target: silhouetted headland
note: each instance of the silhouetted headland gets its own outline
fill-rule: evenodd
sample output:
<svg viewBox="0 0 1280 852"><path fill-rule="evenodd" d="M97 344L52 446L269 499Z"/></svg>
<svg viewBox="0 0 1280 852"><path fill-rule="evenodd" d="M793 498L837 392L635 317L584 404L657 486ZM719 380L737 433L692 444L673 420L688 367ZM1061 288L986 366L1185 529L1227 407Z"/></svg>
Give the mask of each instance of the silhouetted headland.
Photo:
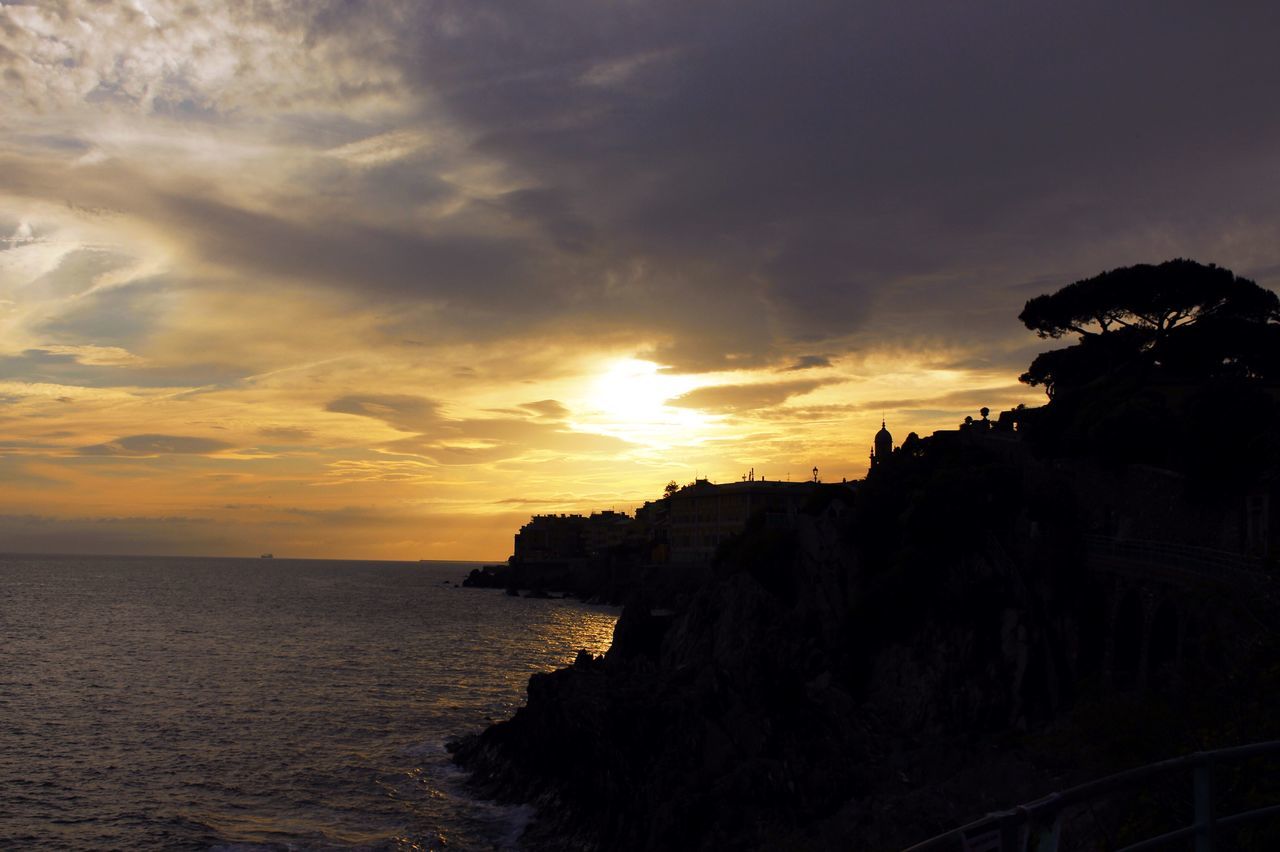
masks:
<svg viewBox="0 0 1280 852"><path fill-rule="evenodd" d="M492 565L471 571L463 586L507 589L510 593L543 596L550 590L592 601L619 604L642 598L651 607L675 607L706 580L709 565L718 548L742 532L755 519L773 529L793 529L798 513L819 486L817 480L795 483L756 478L753 470L739 482L716 484L701 478L683 487L669 483L662 498L646 502L633 516L611 510L589 514L536 515L515 534L514 553L505 565Z"/></svg>
<svg viewBox="0 0 1280 852"><path fill-rule="evenodd" d="M643 510L648 528L617 522L636 564L692 571L689 586L660 606L636 584L605 656L580 655L572 667L530 678L527 704L512 718L451 746L484 795L539 807L523 841L532 849L893 849L1104 773L1189 752L1280 737L1276 575L1280 544L1280 307L1274 294L1216 267L1181 260L1108 272L1030 301L1020 319L1044 337L1077 336L1074 345L1038 356L1022 379L1050 390L1047 405L968 417L958 428L894 442L887 423L873 439L871 470L862 482L757 489L754 482L677 486ZM1063 818L1064 848L1116 847L1158 834L1187 817L1187 792L1155 788L1127 800L1104 797ZM1218 770L1213 800L1223 813L1280 801L1275 758ZM532 520L517 538L517 557L569 528L594 523L557 517ZM1231 833L1232 848L1265 849L1280 832L1275 816ZM750 510L732 521L705 508L735 499Z"/></svg>

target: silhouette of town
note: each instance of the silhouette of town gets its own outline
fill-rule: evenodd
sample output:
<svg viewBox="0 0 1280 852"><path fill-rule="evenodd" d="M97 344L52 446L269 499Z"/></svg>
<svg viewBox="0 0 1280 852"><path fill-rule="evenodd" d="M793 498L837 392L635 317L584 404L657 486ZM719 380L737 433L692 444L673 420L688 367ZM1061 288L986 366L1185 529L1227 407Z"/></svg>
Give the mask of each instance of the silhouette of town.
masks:
<svg viewBox="0 0 1280 852"><path fill-rule="evenodd" d="M1036 357L1021 381L1047 389L1048 403L994 413L985 406L951 428L895 442L886 419L871 439L868 475L856 482L778 481L749 471L733 482L674 483L631 515L615 511L535 516L518 531L509 563L474 571L466 583L537 596L563 594L626 604L607 656L580 655L573 668L531 680L529 705L514 718L454 747L492 794L522 800L551 789L563 809L539 819L545 830L583 837L587 848L705 848L759 844L759 831L818 824L812 848L898 849L937 834L918 849L1025 849L1009 838L1074 836L1072 848L1110 848L1157 835L1184 812L1155 804L1136 810L1102 794L1121 782L1079 783L1148 761L1152 767L1123 776L1139 796L1175 769L1194 771L1198 791L1215 765L1215 813L1237 812L1239 849L1273 849L1276 757L1280 733L1276 574L1280 550L1280 303L1275 294L1218 266L1175 260L1112 270L1029 300L1019 319L1040 337L1075 341ZM1204 837L1216 830L1206 794L1199 793L1191 832ZM974 817L1056 789L1061 793L956 830ZM1156 763L1182 752L1226 748L1181 762ZM733 796L706 797L718 785L733 786ZM689 813L690 796L708 812Z"/></svg>
<svg viewBox="0 0 1280 852"><path fill-rule="evenodd" d="M873 478L902 459L923 457L933 448L972 446L1011 465L1024 466L1047 454L1096 460L1102 466L1089 485L1096 514L1087 522L1088 533L1207 548L1247 559L1272 559L1279 549L1280 524L1275 516L1274 431L1280 360L1277 296L1225 270L1178 259L1157 266L1137 266L1105 273L1029 301L1020 319L1044 338L1079 333L1077 344L1039 355L1021 380L1046 387L1052 404L1034 410L1020 406L995 416L984 406L957 426L922 438L912 431L897 447L884 419L872 440L868 476ZM751 469L739 481L716 483L701 477L683 486L671 481L660 498L646 502L632 515L612 510L580 514L537 514L515 534L512 565L573 567L594 561L643 565L710 563L720 548L754 522L768 529L793 530L800 511L821 493L824 500L850 500L859 483L824 486L814 466L811 479L797 482L769 479ZM1150 493L1181 494L1153 513ZM1131 465L1120 477L1111 468L1123 463Z"/></svg>

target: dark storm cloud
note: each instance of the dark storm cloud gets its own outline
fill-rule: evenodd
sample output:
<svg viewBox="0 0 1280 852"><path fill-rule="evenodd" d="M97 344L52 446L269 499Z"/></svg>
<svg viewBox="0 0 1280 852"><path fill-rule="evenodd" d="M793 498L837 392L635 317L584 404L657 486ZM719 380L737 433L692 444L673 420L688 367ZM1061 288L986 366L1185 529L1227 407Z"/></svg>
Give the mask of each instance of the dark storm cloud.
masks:
<svg viewBox="0 0 1280 852"><path fill-rule="evenodd" d="M422 297L450 299L465 304L476 301L489 306L504 302L510 310L517 310L533 296L519 286L522 274L534 272L537 256L506 240L476 235L436 235L392 227L352 223L297 222L283 216L251 211L217 201L187 196L169 195L158 198L159 207L177 223L202 235L197 249L210 261L245 267L270 275L310 282Z"/></svg>
<svg viewBox="0 0 1280 852"><path fill-rule="evenodd" d="M554 332L653 343L649 355L681 370L785 366L814 350L841 353L903 338L974 348L1024 334L1015 319L1035 280L1046 290L1113 266L1184 254L1242 269L1277 267L1277 249L1253 236L1274 233L1280 220L1280 112L1270 107L1280 74L1272 56L1280 15L1273 3L979 4L655 0L622 5L580 0L512 4L468 0L380 3L336 1L238 6L234 15L287 35L338 70L304 95L325 94L333 109L296 110L280 120L280 136L312 153L278 198L243 203L196 181L147 182L120 159L42 168L29 151L0 162L0 185L19 195L65 198L79 207L112 208L165 226L193 258L231 268L245 280L281 278L352 291L412 328L469 339ZM418 106L386 123L347 115L343 103L395 81ZM369 143L390 130L429 140L375 163L317 152ZM168 83L156 112L203 116L209 104ZM496 179L473 186L456 176L473 168ZM52 139L43 150L76 153Z"/></svg>
<svg viewBox="0 0 1280 852"><path fill-rule="evenodd" d="M594 235L592 226L571 209L569 200L560 190L548 189L523 189L504 193L494 203L496 207L517 220L535 222L559 249L572 253L580 252L589 247Z"/></svg>
<svg viewBox="0 0 1280 852"><path fill-rule="evenodd" d="M973 342L964 311L985 308L1006 317L1012 335L1021 298L1002 286L1047 272L1059 284L1104 266L1146 260L1172 243L1195 255L1220 249L1239 220L1276 222L1280 112L1268 107L1280 73L1271 56L1278 14L1270 4L1053 4L651 3L623 6L568 2L490 5L469 0L425 6L398 53L386 48L477 140L475 148L512 165L536 187L499 200L514 215L539 222L550 251L593 254L579 314L606 313L605 281L623 281L635 295L633 322L672 335L656 355L688 368L755 364L806 341L898 332L869 323L879 300L907 280L924 280L912 319L920 331ZM930 310L930 296L943 297L963 284L967 296L959 310Z"/></svg>

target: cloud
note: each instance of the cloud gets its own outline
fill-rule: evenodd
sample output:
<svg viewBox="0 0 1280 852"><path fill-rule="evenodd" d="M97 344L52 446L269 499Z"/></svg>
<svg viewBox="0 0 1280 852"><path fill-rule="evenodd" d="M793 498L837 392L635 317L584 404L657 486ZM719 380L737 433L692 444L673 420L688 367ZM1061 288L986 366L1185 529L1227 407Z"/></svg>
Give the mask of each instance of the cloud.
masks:
<svg viewBox="0 0 1280 852"><path fill-rule="evenodd" d="M520 404L520 408L525 409L540 417L557 420L562 420L570 414L569 409L557 400L547 399L534 402Z"/></svg>
<svg viewBox="0 0 1280 852"><path fill-rule="evenodd" d="M829 356L821 355L811 355L799 355L792 364L782 369L783 372L796 371L818 368L824 368L831 367L832 363Z"/></svg>
<svg viewBox="0 0 1280 852"><path fill-rule="evenodd" d="M314 434L312 430L304 428L279 426L281 427L264 427L257 430L259 435L269 440L291 443L297 443L304 442L312 438Z"/></svg>
<svg viewBox="0 0 1280 852"><path fill-rule="evenodd" d="M495 338L583 330L630 339L676 370L739 369L794 361L817 343L877 345L910 332L969 347L1022 334L1013 319L1024 298L1010 284L1049 276L1057 283L1169 249L1243 267L1275 266L1276 252L1239 237L1240 222L1275 223L1280 204L1248 175L1270 174L1280 121L1259 107L1276 81L1257 22L1244 10L1153 15L1142 3L1118 15L1090 8L1068 17L1033 6L1010 13L802 3L784 13L764 1L739 4L727 29L722 12L659 1L619 13L580 0L488 12L470 4L261 4L184 21L176 4L150 4L159 31L143 17L71 2L68 8L97 27L99 43L87 44L64 19L5 9L22 36L15 54L35 55L43 31L75 70L40 65L47 108L87 109L71 92L91 92L156 120L182 105L240 135L259 117L269 130L223 160L164 126L173 146L159 167L123 147L65 177L65 145L40 148L53 167L11 159L4 171L15 190L113 208L156 225L193 260L245 278L284 279L397 302L409 321L447 335ZM243 192L207 176L234 173L236 156L262 176ZM382 105L381 114L350 115L354 103ZM60 140L69 134L25 130L26 138ZM1089 62L1067 60L1088 43Z"/></svg>
<svg viewBox="0 0 1280 852"><path fill-rule="evenodd" d="M51 312L43 314L32 323L32 332L50 343L77 345L90 342L95 345L120 347L128 349L154 330L161 319L165 302L175 297L179 288L166 278L150 277L132 280L127 286L81 293L75 299L64 302ZM87 291L91 284L86 281L82 289Z"/></svg>
<svg viewBox="0 0 1280 852"><path fill-rule="evenodd" d="M1024 384L1009 384L1000 386L980 388L970 388L930 397L868 400L859 404L858 409L869 411L914 409L953 410L963 407L976 407L986 406L994 409L1003 404L1023 399L1033 392Z"/></svg>
<svg viewBox="0 0 1280 852"><path fill-rule="evenodd" d="M646 296L635 321L663 328L674 339L656 351L681 368L705 368L736 349L739 363L756 363L799 342L859 335L874 341L899 330L867 323L881 297L909 281L917 291L915 325L955 340L973 341L972 327L956 318L998 302L1011 335L1017 300L997 292L1000 283L1055 270L1065 279L1109 264L1106 258L1156 250L1164 230L1205 250L1228 232L1239 204L1274 220L1278 204L1242 181L1275 155L1257 140L1278 137L1277 119L1258 110L1276 76L1254 17L1242 9L1223 15L1185 8L1173 16L1140 4L1114 16L1098 8L1067 16L1036 6L1014 11L804 4L782 10L769 3L736 4L731 38L717 12L678 3L651 3L620 14L581 1L491 15L454 3L447 32L418 19L413 48L399 60L491 153L523 174L558 206L533 212L552 230L559 210L572 209L593 224L594 241L609 248L601 261L612 275L643 263L632 285ZM958 310L929 311L929 299L967 294ZM583 79L615 79L613 68L626 69L613 87L575 85ZM1185 107L1190 102L1210 104L1220 123ZM980 293L958 282L971 276L986 280ZM1071 60L1088 43L1089 61Z"/></svg>
<svg viewBox="0 0 1280 852"><path fill-rule="evenodd" d="M574 212L571 200L559 190L548 188L525 188L504 193L493 201L496 206L517 221L533 222L559 249L572 253L579 253L589 249L596 234L591 224Z"/></svg>
<svg viewBox="0 0 1280 852"><path fill-rule="evenodd" d="M545 505L570 505L579 501L578 495L567 495L561 497L532 499L534 498L515 497L505 498L495 501L498 505L532 505L536 506Z"/></svg>
<svg viewBox="0 0 1280 852"><path fill-rule="evenodd" d="M94 286L102 278L132 265L133 259L124 254L99 248L73 250L62 256L55 267L24 286L23 297L28 300L62 298L78 296Z"/></svg>
<svg viewBox="0 0 1280 852"><path fill-rule="evenodd" d="M152 457L162 455L201 455L217 453L232 448L231 444L219 440L201 437L153 434L142 434L124 437L102 444L83 447L78 451L82 455L141 457Z"/></svg>
<svg viewBox="0 0 1280 852"><path fill-rule="evenodd" d="M430 399L408 395L382 395L356 396L352 395L333 400L326 404L325 411L356 415L380 420L395 429L406 432L424 432L440 423L439 403Z"/></svg>
<svg viewBox="0 0 1280 852"><path fill-rule="evenodd" d="M730 385L715 385L699 388L667 401L668 405L722 412L739 412L770 408L781 404L791 398L809 393L818 388L840 380L798 380L782 382Z"/></svg>
<svg viewBox="0 0 1280 852"><path fill-rule="evenodd" d="M338 460L329 464L328 476L332 481L348 482L396 482L422 484L437 482L433 465L416 460L379 458L379 459Z"/></svg>
<svg viewBox="0 0 1280 852"><path fill-rule="evenodd" d="M88 366L105 366L110 367L133 366L144 364L145 359L120 347L87 344L83 345L55 345L46 345L40 350L27 350L31 352L41 352L54 356L72 356L77 363Z"/></svg>
<svg viewBox="0 0 1280 852"><path fill-rule="evenodd" d="M151 364L119 347L67 346L54 344L45 348L29 349L17 355L0 356L0 380L20 380L30 383L45 383L94 388L135 387L165 388L198 386L229 382L245 377L247 370L223 364L194 363L171 365Z"/></svg>
<svg viewBox="0 0 1280 852"><path fill-rule="evenodd" d="M382 396L350 396L331 401L324 407L327 411L360 415L380 420L398 430L417 434L378 445L384 450L400 454L420 456L444 465L471 465L488 464L536 452L587 454L620 452L631 446L628 442L615 437L565 428L560 421L568 410L554 399L524 404L519 407L533 417L497 417L447 418L441 414L439 402L410 395Z"/></svg>
<svg viewBox="0 0 1280 852"><path fill-rule="evenodd" d="M427 514L494 540L498 484L518 475L527 496L645 494L692 465L810 470L808 457L856 459L838 474L859 475L863 448L849 451L850 425L897 404L906 430L954 422L956 410L1039 395L1010 383L1042 347L1015 320L1026 298L1120 264L1191 255L1280 286L1280 112L1269 108L1279 81L1270 8L1158 3L946 7L935 3L777 2L600 4L591 0L497 5L465 0L359 2L275 0L194 8L185 0L148 0L144 5L61 0L51 4L0 4L0 340L0 426L31 471L0 511L23 511L43 494L47 511L115 512L94 500L123 475L147 467L129 500L271 506L288 497L302 507L447 501L449 509L400 516L405 530L420 530ZM607 412L593 382L616 358L657 361L664 391ZM164 455L156 465L95 464L68 454L145 455L167 449L138 438L207 433L258 453ZM780 380L816 377L848 384L803 396L819 386ZM404 532L396 552L412 554L429 540ZM362 545L391 552L384 527ZM312 546L347 546L312 530ZM456 539L433 531L432 547Z"/></svg>
<svg viewBox="0 0 1280 852"><path fill-rule="evenodd" d="M388 451L421 456L443 465L465 465L488 464L545 452L574 455L617 454L633 446L629 442L613 436L565 428L554 422L534 421L511 418L475 418L445 422L435 432L398 440L382 445Z"/></svg>
<svg viewBox="0 0 1280 852"><path fill-rule="evenodd" d="M341 92L354 109L362 99L389 90L392 81L381 77L370 64L343 62L343 53L360 47L360 32L348 32L342 40L330 39L314 22L326 13L322 2L306 12L283 0L271 0L249 7L208 7L193 16L187 3L156 0L145 5L97 3L92 0L64 0L51 5L8 4L0 8L0 28L7 40L0 61L11 84L5 100L44 112L70 108L85 102L127 112L133 111L189 119L207 119L245 108L303 109L329 103L334 94Z"/></svg>

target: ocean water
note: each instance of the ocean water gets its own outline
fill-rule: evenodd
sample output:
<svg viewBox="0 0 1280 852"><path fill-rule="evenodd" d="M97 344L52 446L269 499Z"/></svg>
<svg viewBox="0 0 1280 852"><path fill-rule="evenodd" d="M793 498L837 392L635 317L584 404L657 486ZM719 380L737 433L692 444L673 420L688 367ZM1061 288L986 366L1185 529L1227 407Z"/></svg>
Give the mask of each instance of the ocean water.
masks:
<svg viewBox="0 0 1280 852"><path fill-rule="evenodd" d="M580 647L599 654L608 647L617 611L568 601L511 598L498 591L455 588L472 565L241 559L0 556L0 849L416 849L483 850L512 848L528 812L470 799L444 749L445 740L511 715L522 700L529 674L569 664Z"/></svg>

